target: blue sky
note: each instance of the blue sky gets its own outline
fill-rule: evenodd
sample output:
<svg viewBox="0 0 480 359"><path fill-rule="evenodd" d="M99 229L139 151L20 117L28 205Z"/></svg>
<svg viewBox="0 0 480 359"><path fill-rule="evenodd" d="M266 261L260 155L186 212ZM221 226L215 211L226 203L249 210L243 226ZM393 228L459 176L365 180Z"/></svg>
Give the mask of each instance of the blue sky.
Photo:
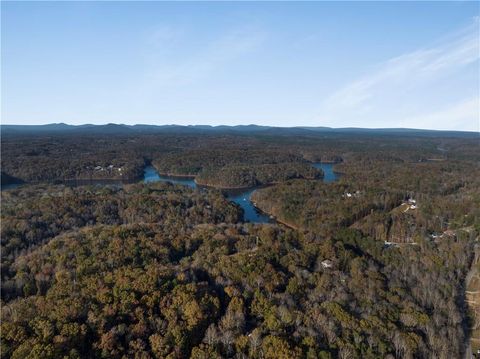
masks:
<svg viewBox="0 0 480 359"><path fill-rule="evenodd" d="M37 124L59 122L74 124L92 123L209 124L255 124L280 126L391 127L467 130L479 131L479 47L480 17L479 2L454 2L1 2L2 24L2 124Z"/></svg>

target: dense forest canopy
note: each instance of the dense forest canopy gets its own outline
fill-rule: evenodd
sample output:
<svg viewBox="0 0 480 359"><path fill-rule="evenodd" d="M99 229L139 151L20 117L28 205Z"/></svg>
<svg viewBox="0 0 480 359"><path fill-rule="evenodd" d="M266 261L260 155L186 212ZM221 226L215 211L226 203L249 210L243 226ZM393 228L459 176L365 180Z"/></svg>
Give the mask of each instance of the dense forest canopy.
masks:
<svg viewBox="0 0 480 359"><path fill-rule="evenodd" d="M12 134L2 137L2 185L20 181L24 185L1 192L1 345L4 358L123 358L460 358L465 352L474 323L466 301L465 282L474 259L473 249L480 233L480 154L478 138L460 138L446 134L322 133L247 132L163 133L126 132L116 133L68 133ZM251 197L257 207L278 220L273 224L244 223L241 208L227 199L220 188L260 186ZM161 174L194 176L196 183L209 186L195 189L166 183L139 183L145 166L152 164ZM322 172L311 165L317 161L333 162L340 179L324 184ZM68 180L120 180L125 184L71 186Z"/></svg>

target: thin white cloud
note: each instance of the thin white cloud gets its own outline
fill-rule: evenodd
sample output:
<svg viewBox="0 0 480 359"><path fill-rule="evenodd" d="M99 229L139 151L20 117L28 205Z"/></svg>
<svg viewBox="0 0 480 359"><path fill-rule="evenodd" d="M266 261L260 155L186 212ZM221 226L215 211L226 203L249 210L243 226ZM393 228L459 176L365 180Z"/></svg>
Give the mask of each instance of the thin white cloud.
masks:
<svg viewBox="0 0 480 359"><path fill-rule="evenodd" d="M337 90L321 104L320 118L328 125L339 124L357 126L367 123L374 124L369 127L398 127L399 122L408 123L414 127L435 128L435 121L429 121L434 118L453 124L447 117L436 114L436 109L444 105L446 88L450 82L458 85L462 74L480 59L479 40L479 24L476 20L474 25L462 30L435 46L414 51L391 59L379 65L370 73ZM459 95L454 88L451 89L450 110L444 113L451 115L458 114L464 121L474 122L473 114L478 116L478 91L479 71L477 66L476 78L469 79L467 88L476 88L476 93L462 94L469 99L459 101ZM427 117L418 113L431 112ZM415 123L407 119L416 118ZM471 84L477 80L477 86ZM422 119L429 123L423 124Z"/></svg>
<svg viewBox="0 0 480 359"><path fill-rule="evenodd" d="M417 115L403 120L400 127L411 128L421 128L447 130L459 130L480 131L480 98L476 97L472 98L468 98L453 104L444 107L439 110L428 113ZM449 125L441 128L442 124L447 124Z"/></svg>
<svg viewBox="0 0 480 359"><path fill-rule="evenodd" d="M255 29L247 28L233 30L218 38L206 44L196 53L185 55L183 61L181 60L175 63L160 60L154 67L149 76L156 86L172 86L187 85L198 80L203 79L215 73L215 70L244 55L250 53L259 47L264 41L266 37L265 32Z"/></svg>

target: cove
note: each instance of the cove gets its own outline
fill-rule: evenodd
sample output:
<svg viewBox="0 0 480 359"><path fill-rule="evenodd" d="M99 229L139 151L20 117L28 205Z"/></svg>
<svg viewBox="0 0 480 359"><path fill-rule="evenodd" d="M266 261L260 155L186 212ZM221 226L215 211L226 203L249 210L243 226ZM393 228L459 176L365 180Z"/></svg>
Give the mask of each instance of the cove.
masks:
<svg viewBox="0 0 480 359"><path fill-rule="evenodd" d="M269 216L259 211L253 204L250 199L252 194L258 187L254 187L246 189L224 190L222 191L229 200L239 205L244 210L244 221L254 223L270 223L275 222ZM187 186L191 188L202 188L195 183L194 178L184 177L180 177L160 175L156 169L152 166L146 166L144 169L144 183L157 182L167 182L175 184L179 184Z"/></svg>
<svg viewBox="0 0 480 359"><path fill-rule="evenodd" d="M182 177L168 176L160 175L157 171L153 166L146 166L144 169L144 183L157 182L167 182L175 184L179 184L187 186L191 188L196 188L197 186L195 182L193 177Z"/></svg>
<svg viewBox="0 0 480 359"><path fill-rule="evenodd" d="M251 196L256 189L260 188L260 186L243 189L225 190L222 191L229 200L239 205L244 210L244 221L254 223L272 223L276 221L269 215L262 212L257 208L254 205L251 200ZM146 166L144 169L144 183L155 182L167 182L175 184L179 184L194 188L200 187L195 182L193 177L180 177L160 175L156 169L152 166ZM333 170L333 163L325 163L319 162L311 164L314 167L320 169L324 172L323 182L330 183L338 179L338 175Z"/></svg>
<svg viewBox="0 0 480 359"><path fill-rule="evenodd" d="M271 223L275 222L273 218L266 214L262 212L257 208L254 205L251 200L251 196L255 190L260 187L252 187L254 188L232 190L228 190L224 191L224 192L229 200L239 205L243 209L244 213L244 222L261 223Z"/></svg>
<svg viewBox="0 0 480 359"><path fill-rule="evenodd" d="M338 178L338 174L337 174L333 171L333 167L336 163L330 163L318 162L312 164L313 167L322 170L324 174L323 181L325 183L330 183L336 181Z"/></svg>

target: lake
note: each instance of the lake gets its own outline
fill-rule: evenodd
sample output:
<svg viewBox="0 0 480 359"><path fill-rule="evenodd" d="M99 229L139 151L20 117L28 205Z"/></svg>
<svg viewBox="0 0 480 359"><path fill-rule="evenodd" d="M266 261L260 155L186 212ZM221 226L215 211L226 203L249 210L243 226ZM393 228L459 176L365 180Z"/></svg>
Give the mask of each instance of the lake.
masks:
<svg viewBox="0 0 480 359"><path fill-rule="evenodd" d="M259 188L259 186L245 189L225 190L223 191L229 200L239 205L244 210L244 221L254 223L273 223L275 220L268 215L258 210L253 204L251 200L251 196L255 190ZM169 182L171 183L185 185L191 188L197 188L197 184L195 182L193 177L177 177L160 175L153 166L146 166L144 169L144 181L145 183L162 181L160 182ZM337 180L338 176L333 170L333 163L315 163L311 166L323 170L324 174L323 182L328 183Z"/></svg>
<svg viewBox="0 0 480 359"><path fill-rule="evenodd" d="M255 223L268 223L273 221L269 216L260 212L252 203L250 199L252 194L258 187L253 187L255 188L228 190L224 190L223 192L229 200L239 205L244 210L244 221ZM195 182L193 177L177 177L160 175L153 166L147 166L144 170L144 183L157 182L167 182L175 184L179 184L194 188L200 187Z"/></svg>
<svg viewBox="0 0 480 359"><path fill-rule="evenodd" d="M243 209L244 213L244 222L261 223L273 223L274 219L257 209L253 204L251 200L251 196L258 187L252 187L254 188L242 189L228 190L224 191L228 199L237 204Z"/></svg>
<svg viewBox="0 0 480 359"><path fill-rule="evenodd" d="M328 183L335 182L338 178L338 176L333 170L334 163L328 163L316 162L318 163L313 163L312 166L318 169L321 169L324 173L323 182Z"/></svg>
<svg viewBox="0 0 480 359"><path fill-rule="evenodd" d="M252 188L228 190L223 190L223 192L229 200L237 204L244 210L244 222L261 223L272 223L276 221L273 218L257 209L253 204L251 200L251 196L255 190L259 188L258 186ZM198 188L193 177L186 177L168 176L160 175L156 169L152 166L146 166L144 169L144 176L143 180L145 183L156 182L166 182L183 185L193 188ZM313 163L312 166L316 168L321 169L324 173L323 182L328 183L336 181L339 177L333 170L334 163ZM74 180L70 181L65 181L67 185L75 186L82 185L104 185L108 184L121 186L123 182L112 180ZM2 190L6 190L16 188L22 184L2 185Z"/></svg>
<svg viewBox="0 0 480 359"><path fill-rule="evenodd" d="M192 188L196 188L197 186L195 182L193 177L179 177L159 175L156 169L152 166L146 166L144 169L144 183L155 182L167 182L175 184L179 184L187 186Z"/></svg>

